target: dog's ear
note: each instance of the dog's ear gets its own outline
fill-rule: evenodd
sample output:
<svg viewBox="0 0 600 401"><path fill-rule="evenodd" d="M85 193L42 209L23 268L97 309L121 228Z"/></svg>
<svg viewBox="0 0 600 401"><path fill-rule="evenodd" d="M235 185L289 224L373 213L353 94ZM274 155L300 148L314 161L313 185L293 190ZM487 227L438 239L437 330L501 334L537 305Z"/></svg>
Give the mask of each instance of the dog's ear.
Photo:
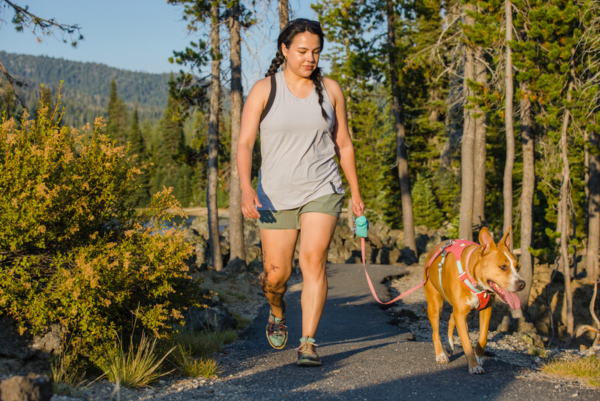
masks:
<svg viewBox="0 0 600 401"><path fill-rule="evenodd" d="M479 237L479 242L482 247L483 247L482 252L486 252L491 250L495 248L496 246L493 239L488 230L485 226L480 230Z"/></svg>
<svg viewBox="0 0 600 401"><path fill-rule="evenodd" d="M506 232L503 237L499 242L498 244L504 244L509 250L510 248L510 238L511 238L510 234L512 227L513 226L509 226L508 230Z"/></svg>

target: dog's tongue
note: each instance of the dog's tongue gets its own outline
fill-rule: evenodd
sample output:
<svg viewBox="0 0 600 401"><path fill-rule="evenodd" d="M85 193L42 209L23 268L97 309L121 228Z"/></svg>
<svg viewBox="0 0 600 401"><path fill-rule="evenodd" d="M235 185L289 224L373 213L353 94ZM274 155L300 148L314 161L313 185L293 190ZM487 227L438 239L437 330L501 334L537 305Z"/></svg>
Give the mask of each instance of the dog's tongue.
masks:
<svg viewBox="0 0 600 401"><path fill-rule="evenodd" d="M503 295L504 295L509 305L512 309L519 309L520 307L520 300L518 296L514 293L506 291L505 290Z"/></svg>

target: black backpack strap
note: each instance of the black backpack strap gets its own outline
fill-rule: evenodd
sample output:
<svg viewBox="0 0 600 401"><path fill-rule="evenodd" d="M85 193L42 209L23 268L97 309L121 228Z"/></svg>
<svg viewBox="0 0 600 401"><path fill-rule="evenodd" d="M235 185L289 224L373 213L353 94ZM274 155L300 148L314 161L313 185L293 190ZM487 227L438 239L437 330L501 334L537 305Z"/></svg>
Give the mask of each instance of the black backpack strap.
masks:
<svg viewBox="0 0 600 401"><path fill-rule="evenodd" d="M276 93L276 81L275 74L274 74L272 75L271 76L271 89L269 97L266 105L262 113L260 118L260 122L262 122L267 115L273 104L275 99Z"/></svg>

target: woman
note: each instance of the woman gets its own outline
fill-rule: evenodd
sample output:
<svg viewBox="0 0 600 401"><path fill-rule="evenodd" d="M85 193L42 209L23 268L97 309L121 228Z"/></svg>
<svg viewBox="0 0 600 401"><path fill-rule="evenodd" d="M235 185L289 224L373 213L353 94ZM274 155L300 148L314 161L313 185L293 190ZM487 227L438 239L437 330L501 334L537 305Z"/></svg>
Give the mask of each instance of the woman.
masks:
<svg viewBox="0 0 600 401"><path fill-rule="evenodd" d="M263 250L264 271L261 275L260 283L271 307L267 328L267 340L276 349L284 348L288 335L285 323L286 304L283 298L292 269L292 261L297 240L300 234L299 259L303 277L302 300L302 336L298 350L298 366L320 366L321 362L315 350L315 335L327 296L326 263L329 245L344 202L344 192L340 175L334 157L338 158L350 185L353 211L358 216L362 215L364 208L358 185L353 145L348 131L344 95L338 83L321 75L318 63L324 40L319 22L302 19L297 19L289 22L279 35L277 53L265 78L257 82L250 91L244 107L237 159L242 191L242 212L248 218L258 218ZM251 186L252 148L260 128L262 164L257 192ZM284 62L285 70L277 72Z"/></svg>

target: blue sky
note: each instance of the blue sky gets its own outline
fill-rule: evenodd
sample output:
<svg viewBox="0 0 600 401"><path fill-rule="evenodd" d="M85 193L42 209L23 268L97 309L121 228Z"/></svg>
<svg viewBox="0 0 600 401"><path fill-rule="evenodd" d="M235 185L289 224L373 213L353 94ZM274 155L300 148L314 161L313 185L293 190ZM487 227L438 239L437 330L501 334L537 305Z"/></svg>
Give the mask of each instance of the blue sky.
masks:
<svg viewBox="0 0 600 401"><path fill-rule="evenodd" d="M76 48L62 42L59 37L44 37L40 43L30 31L16 32L11 22L14 13L9 8L0 7L0 49L9 52L36 55L44 55L78 61L97 62L123 69L155 73L178 71L180 66L169 64L168 60L174 50L183 50L191 40L197 40L197 36L188 36L186 24L182 19L182 8L167 4L165 0L14 0L16 4L23 6L28 5L31 12L43 18L53 18L62 23L79 25L84 38ZM260 77L266 70L275 51L275 44L279 29L276 7L278 0L270 0L271 6L266 9L259 10L264 19L259 26L253 29L243 38L251 47L258 50L253 54L249 53L243 44L243 62L245 89ZM314 19L318 18L310 7L312 0L290 0L293 16Z"/></svg>

